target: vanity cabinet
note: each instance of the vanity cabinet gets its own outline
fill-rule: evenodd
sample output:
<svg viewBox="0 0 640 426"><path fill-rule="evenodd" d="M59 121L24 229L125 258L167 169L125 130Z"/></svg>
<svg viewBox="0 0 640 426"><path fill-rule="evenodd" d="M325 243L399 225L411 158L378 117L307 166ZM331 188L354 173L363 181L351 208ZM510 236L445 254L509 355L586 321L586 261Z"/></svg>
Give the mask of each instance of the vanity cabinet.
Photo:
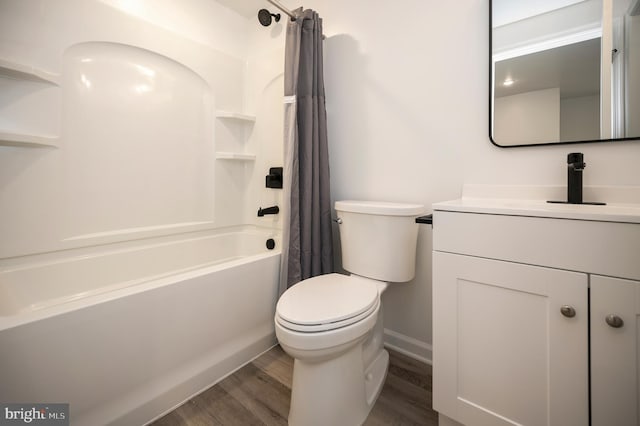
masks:
<svg viewBox="0 0 640 426"><path fill-rule="evenodd" d="M433 227L433 406L440 414L465 425L638 425L638 347L640 343L637 324L640 313L640 224L615 220L610 216L577 217L563 213L562 207L523 208L506 202L459 201L434 204Z"/></svg>
<svg viewBox="0 0 640 426"><path fill-rule="evenodd" d="M591 367L592 425L639 425L640 395L638 389L640 382L639 362L640 358L639 347L640 338L638 324L640 320L640 281L629 280L593 275L590 280L591 304ZM640 253L635 254L640 262Z"/></svg>
<svg viewBox="0 0 640 426"><path fill-rule="evenodd" d="M585 274L447 253L435 252L434 257L434 408L465 424L472 425L518 424L527 425L555 424L560 425L588 425L588 278ZM575 317L565 317L560 312L565 304L575 310Z"/></svg>

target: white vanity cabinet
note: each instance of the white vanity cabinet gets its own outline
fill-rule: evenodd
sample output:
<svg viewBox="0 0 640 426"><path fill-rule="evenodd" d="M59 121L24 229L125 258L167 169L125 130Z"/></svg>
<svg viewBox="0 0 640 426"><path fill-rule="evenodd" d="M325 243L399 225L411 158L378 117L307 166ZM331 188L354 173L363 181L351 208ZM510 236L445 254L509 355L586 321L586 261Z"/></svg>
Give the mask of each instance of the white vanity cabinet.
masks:
<svg viewBox="0 0 640 426"><path fill-rule="evenodd" d="M592 425L640 425L639 411L640 407L640 372L639 367L640 355L639 351L640 337L638 325L640 321L640 281L618 279L604 276L592 275L590 280L591 308L591 367ZM640 253L636 252L637 259L640 263Z"/></svg>
<svg viewBox="0 0 640 426"><path fill-rule="evenodd" d="M633 217L634 210L617 210L610 206L547 206L543 201L530 205L509 200L463 200L434 204L433 231L433 406L440 414L465 425L639 425L638 368L640 297L640 216Z"/></svg>
<svg viewBox="0 0 640 426"><path fill-rule="evenodd" d="M542 425L550 423L560 425L588 425L588 278L586 274L440 252L434 254L434 368L433 372L434 409L467 425L490 425L503 424ZM564 317L560 310L565 304L577 312L573 318Z"/></svg>

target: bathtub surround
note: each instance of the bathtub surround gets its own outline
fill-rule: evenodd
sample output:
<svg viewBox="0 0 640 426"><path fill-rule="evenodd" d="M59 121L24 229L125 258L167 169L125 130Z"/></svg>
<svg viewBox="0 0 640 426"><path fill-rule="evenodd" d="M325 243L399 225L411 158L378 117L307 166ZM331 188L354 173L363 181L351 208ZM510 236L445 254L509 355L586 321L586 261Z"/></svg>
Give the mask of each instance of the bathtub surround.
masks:
<svg viewBox="0 0 640 426"><path fill-rule="evenodd" d="M323 68L322 21L314 10L297 11L297 20L288 20L285 53L285 139L284 143L285 173L284 190L287 207L283 227L285 245L282 258L281 292L299 281L315 276L333 272L329 163Z"/></svg>
<svg viewBox="0 0 640 426"><path fill-rule="evenodd" d="M260 205L278 205L281 194L265 187L263 179L270 166L281 164L282 115L275 95L282 84L282 63L277 70L271 63L282 59L282 48L248 52L247 30L257 25L219 5L208 21L233 20L235 30L226 37L234 42L226 47L221 39L205 45L183 35L165 29L97 1L65 0L55 5L41 0L4 0L0 7L0 58L22 66L44 70L59 78L60 85L22 81L0 75L1 98L0 132L33 137L48 136L57 147L41 149L0 145L0 173L3 219L0 225L0 259L143 238L246 224L279 227L278 219L259 220L253 215ZM246 46L236 52L236 35ZM165 4L167 14L173 10Z"/></svg>
<svg viewBox="0 0 640 426"><path fill-rule="evenodd" d="M72 424L143 424L200 391L274 344L273 318L279 274L279 215L256 217L258 206L282 205L281 191L265 187L264 177L272 166L282 164L282 73L283 43L269 43L272 34L263 32L254 15L249 19L215 1L203 0L126 2L117 0L2 0L0 10L0 284L0 401L57 401L70 403ZM264 246L271 238L276 246L271 252ZM283 28L281 23L270 26L273 32Z"/></svg>

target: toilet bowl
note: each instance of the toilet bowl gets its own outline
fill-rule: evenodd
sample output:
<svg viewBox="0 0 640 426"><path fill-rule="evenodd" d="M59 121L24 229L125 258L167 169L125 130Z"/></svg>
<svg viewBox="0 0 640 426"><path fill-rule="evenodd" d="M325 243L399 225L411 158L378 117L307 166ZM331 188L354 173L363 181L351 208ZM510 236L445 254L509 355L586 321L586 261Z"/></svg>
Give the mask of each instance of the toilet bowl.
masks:
<svg viewBox="0 0 640 426"><path fill-rule="evenodd" d="M306 280L293 287L280 298L276 311L276 335L281 346L294 360L293 388L289 424L296 425L360 424L364 421L384 382L388 361L388 353L382 349L382 321L380 295L386 287L384 283L353 275L328 274ZM378 334L377 338L372 337L375 329ZM365 346L372 347L366 351Z"/></svg>
<svg viewBox="0 0 640 426"><path fill-rule="evenodd" d="M352 275L328 274L303 280L283 293L276 307L275 324L276 336L284 351L294 358L292 396L288 421L292 426L337 425L358 425L364 422L381 390L386 376L389 356L383 345L382 301L381 297L389 282L409 281L414 277L417 228L414 218L424 213L421 205L351 201L336 202L342 238L343 265Z"/></svg>

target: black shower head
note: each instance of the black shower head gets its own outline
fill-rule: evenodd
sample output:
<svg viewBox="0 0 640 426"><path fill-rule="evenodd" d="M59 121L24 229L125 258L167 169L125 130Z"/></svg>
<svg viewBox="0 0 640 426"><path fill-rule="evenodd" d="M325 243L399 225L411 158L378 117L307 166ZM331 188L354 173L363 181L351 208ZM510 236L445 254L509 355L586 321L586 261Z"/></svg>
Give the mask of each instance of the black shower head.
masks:
<svg viewBox="0 0 640 426"><path fill-rule="evenodd" d="M267 9L260 9L258 13L258 18L260 23L265 27L271 25L272 21L272 17L277 22L279 22L281 15L279 14L274 14L270 13Z"/></svg>

